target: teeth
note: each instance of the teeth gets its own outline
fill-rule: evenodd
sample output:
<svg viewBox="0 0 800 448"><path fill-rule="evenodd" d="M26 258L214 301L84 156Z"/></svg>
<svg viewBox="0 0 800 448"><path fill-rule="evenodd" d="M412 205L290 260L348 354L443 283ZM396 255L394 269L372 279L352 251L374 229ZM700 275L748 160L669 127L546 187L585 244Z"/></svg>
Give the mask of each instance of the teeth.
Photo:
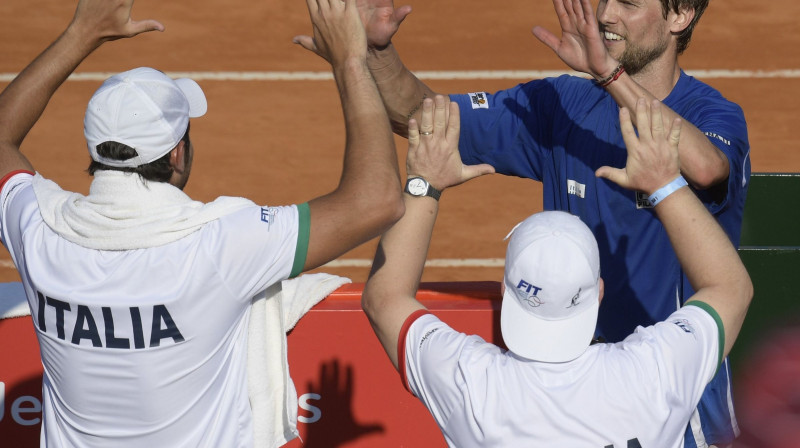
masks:
<svg viewBox="0 0 800 448"><path fill-rule="evenodd" d="M622 36L606 31L605 30L604 35L607 40L615 40L620 41L624 40Z"/></svg>

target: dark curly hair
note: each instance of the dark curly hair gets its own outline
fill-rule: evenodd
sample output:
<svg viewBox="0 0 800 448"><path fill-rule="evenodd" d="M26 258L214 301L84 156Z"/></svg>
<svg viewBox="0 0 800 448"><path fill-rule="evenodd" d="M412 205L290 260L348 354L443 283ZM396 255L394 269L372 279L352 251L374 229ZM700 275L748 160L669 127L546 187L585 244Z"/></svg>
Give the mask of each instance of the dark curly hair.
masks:
<svg viewBox="0 0 800 448"><path fill-rule="evenodd" d="M93 176L98 170L109 170L136 173L144 180L159 182L169 182L174 170L170 163L170 152L149 163L134 167L116 167L107 165L97 161L92 160L87 170L89 174ZM138 155L135 149L127 145L113 141L107 141L100 144L96 147L98 154L103 157L115 160L127 160ZM190 142L189 135L189 125L181 140L188 146Z"/></svg>

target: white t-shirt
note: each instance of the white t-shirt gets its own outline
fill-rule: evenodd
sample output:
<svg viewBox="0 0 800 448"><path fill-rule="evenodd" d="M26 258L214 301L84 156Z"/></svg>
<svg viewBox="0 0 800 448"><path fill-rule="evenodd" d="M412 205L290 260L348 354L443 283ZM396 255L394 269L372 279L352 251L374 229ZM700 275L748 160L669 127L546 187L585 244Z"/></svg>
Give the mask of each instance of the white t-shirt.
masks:
<svg viewBox="0 0 800 448"><path fill-rule="evenodd" d="M722 331L716 321L716 312L705 304L679 309L665 321L646 328L639 327L633 334L620 343L591 345L580 358L564 363L545 363L524 359L472 335L457 332L431 314L412 315L413 323L405 326L406 337L401 333L400 360L406 385L429 409L451 447L521 447L540 446L573 448L681 447L687 423L705 387L721 362L719 355Z"/></svg>
<svg viewBox="0 0 800 448"><path fill-rule="evenodd" d="M27 295L44 365L42 446L73 447L247 447L253 444L251 413L247 393L246 368L247 331L251 298L269 285L299 273L307 246L308 205L269 208L256 206L245 208L204 225L201 229L172 243L147 249L108 251L88 249L61 238L42 221L31 183L31 174L12 175L0 188L0 227L3 244L8 248L19 271Z"/></svg>

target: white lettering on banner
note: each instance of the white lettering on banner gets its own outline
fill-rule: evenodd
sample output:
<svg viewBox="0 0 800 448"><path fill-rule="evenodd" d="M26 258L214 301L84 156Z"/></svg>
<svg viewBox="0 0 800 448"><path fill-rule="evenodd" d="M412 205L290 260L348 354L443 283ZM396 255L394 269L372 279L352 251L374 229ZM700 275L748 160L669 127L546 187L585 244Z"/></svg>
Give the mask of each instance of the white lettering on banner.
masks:
<svg viewBox="0 0 800 448"><path fill-rule="evenodd" d="M320 420L322 412L319 408L309 403L309 400L321 400L321 395L314 393L307 393L299 396L299 407L304 410L311 412L311 417L298 416L298 421L302 423L314 423Z"/></svg>
<svg viewBox="0 0 800 448"><path fill-rule="evenodd" d="M581 198L585 198L585 185L577 182L573 180L568 180L567 183L568 190L568 194L575 195Z"/></svg>
<svg viewBox="0 0 800 448"><path fill-rule="evenodd" d="M36 397L27 395L20 397L13 401L10 411L13 421L22 426L32 426L41 423L41 401ZM0 421L4 419L5 405L5 383L0 381ZM35 418L24 418L22 414L36 414ZM27 403L31 406L22 406Z"/></svg>

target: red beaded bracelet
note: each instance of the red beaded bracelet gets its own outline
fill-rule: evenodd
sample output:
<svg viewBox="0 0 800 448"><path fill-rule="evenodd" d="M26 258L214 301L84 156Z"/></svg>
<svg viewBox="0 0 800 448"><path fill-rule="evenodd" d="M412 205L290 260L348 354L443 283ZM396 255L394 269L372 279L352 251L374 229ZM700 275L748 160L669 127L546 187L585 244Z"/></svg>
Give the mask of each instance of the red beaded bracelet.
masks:
<svg viewBox="0 0 800 448"><path fill-rule="evenodd" d="M611 74L606 78L597 82L599 83L601 87L606 87L616 80L624 73L625 73L625 69L622 64L619 64Z"/></svg>

